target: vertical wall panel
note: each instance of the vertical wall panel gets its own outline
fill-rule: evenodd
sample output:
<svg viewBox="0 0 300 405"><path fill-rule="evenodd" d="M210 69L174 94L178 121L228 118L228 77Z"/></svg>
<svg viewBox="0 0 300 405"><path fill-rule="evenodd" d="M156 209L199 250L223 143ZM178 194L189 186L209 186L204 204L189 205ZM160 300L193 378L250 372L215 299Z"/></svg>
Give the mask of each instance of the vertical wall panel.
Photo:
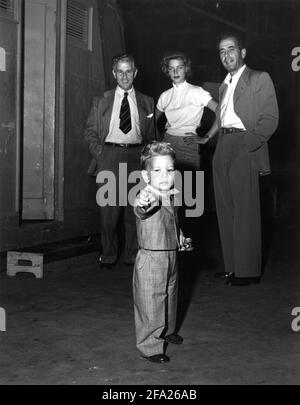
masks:
<svg viewBox="0 0 300 405"><path fill-rule="evenodd" d="M15 22L4 19L0 19L0 46L3 50L2 51L5 55L5 70L0 70L0 163L0 216L16 215L16 139L16 104L17 96L16 92L17 86L17 34L18 26Z"/></svg>
<svg viewBox="0 0 300 405"><path fill-rule="evenodd" d="M54 219L54 159L55 117L55 80L56 58L56 0L47 1L26 0L25 5L25 45L24 94L24 139L23 184L23 219Z"/></svg>

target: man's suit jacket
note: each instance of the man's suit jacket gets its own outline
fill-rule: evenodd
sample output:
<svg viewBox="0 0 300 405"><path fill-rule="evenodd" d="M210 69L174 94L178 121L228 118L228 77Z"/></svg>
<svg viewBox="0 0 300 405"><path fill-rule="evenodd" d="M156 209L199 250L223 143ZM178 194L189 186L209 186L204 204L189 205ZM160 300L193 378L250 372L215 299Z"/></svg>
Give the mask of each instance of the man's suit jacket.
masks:
<svg viewBox="0 0 300 405"><path fill-rule="evenodd" d="M253 70L246 66L237 84L234 94L234 110L236 114L241 120L247 132L245 133L244 142L246 150L252 155L252 161L253 169L257 170L262 174L266 174L270 173L269 155L267 141L275 131L278 125L279 116L276 95L273 83L268 73L260 71ZM222 98L225 94L226 84L222 83L219 90L219 104L216 112L219 126L221 126L220 117L220 110Z"/></svg>
<svg viewBox="0 0 300 405"><path fill-rule="evenodd" d="M88 174L92 175L96 175L97 173L104 142L109 132L109 129L115 93L115 89L105 92L102 97L95 97L93 100L92 107L89 115L84 133L84 137L89 144L89 149L92 156L93 157L88 169ZM150 97L143 94L136 90L135 93L137 103L140 125L141 135L143 140L143 144L147 144L155 139L154 110L154 100Z"/></svg>

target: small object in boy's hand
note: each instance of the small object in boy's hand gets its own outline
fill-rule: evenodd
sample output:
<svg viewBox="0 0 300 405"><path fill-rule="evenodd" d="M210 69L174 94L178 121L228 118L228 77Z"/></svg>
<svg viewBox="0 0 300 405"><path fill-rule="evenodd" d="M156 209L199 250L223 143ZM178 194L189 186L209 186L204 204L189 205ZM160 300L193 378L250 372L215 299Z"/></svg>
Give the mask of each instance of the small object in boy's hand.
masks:
<svg viewBox="0 0 300 405"><path fill-rule="evenodd" d="M194 247L192 245L192 238L185 238L183 244L179 249L179 251L190 251L194 250Z"/></svg>
<svg viewBox="0 0 300 405"><path fill-rule="evenodd" d="M151 205L151 203L149 200L148 204L141 207L144 211L147 211Z"/></svg>
<svg viewBox="0 0 300 405"><path fill-rule="evenodd" d="M151 206L150 196L150 192L148 190L144 189L143 192L143 200L147 202L147 203L140 207L145 211Z"/></svg>

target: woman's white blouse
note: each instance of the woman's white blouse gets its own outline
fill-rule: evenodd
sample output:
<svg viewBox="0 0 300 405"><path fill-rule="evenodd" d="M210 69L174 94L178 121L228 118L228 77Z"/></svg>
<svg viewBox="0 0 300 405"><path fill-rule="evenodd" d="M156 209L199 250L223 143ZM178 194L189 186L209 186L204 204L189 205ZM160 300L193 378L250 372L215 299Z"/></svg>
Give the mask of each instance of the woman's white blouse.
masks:
<svg viewBox="0 0 300 405"><path fill-rule="evenodd" d="M167 120L165 129L170 135L179 136L186 136L185 132L195 132L196 128L200 126L204 108L212 98L209 92L205 91L202 87L193 85L185 81L177 86L173 84L172 88L162 93L160 96L156 106L158 110L165 113Z"/></svg>

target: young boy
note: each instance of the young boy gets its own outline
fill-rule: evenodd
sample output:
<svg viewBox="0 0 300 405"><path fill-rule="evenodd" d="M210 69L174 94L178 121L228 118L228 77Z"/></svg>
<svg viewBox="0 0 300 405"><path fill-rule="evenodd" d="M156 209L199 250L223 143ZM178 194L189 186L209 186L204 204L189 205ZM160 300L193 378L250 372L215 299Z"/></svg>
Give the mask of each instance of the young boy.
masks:
<svg viewBox="0 0 300 405"><path fill-rule="evenodd" d="M136 333L136 344L143 357L150 361L158 363L166 363L171 359L163 353L165 342L179 344L183 343L183 338L175 333L177 302L177 251L184 243L184 237L178 226L177 211L174 202L175 153L170 144L156 141L145 146L141 155L142 176L147 185L140 193L135 202L134 212L137 218L137 233L139 248L134 267L133 284L134 309Z"/></svg>

